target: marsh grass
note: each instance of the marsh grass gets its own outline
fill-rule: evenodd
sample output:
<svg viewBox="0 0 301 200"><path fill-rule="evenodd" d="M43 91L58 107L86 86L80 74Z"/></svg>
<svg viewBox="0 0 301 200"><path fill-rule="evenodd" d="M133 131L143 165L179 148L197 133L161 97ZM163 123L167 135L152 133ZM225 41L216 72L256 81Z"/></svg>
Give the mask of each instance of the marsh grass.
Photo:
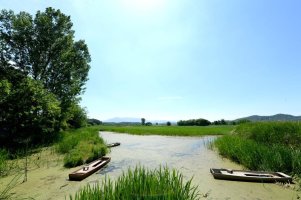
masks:
<svg viewBox="0 0 301 200"><path fill-rule="evenodd" d="M18 175L15 175L12 179L5 187L0 189L0 200L4 200L15 199L14 195L11 191L18 183L18 181L21 177L23 175L19 174L16 174Z"/></svg>
<svg viewBox="0 0 301 200"><path fill-rule="evenodd" d="M124 173L114 182L107 178L101 183L103 184L98 183L94 186L88 185L76 193L74 197L70 196L70 200L139 200L194 200L199 199L199 195L198 188L192 185L192 179L186 182L185 182L182 174L175 170L170 170L166 167L153 170L148 170L143 167L136 167L134 170L130 169L125 173Z"/></svg>
<svg viewBox="0 0 301 200"><path fill-rule="evenodd" d="M109 131L123 133L127 133L139 135L156 135L177 136L194 136L215 135L223 135L230 134L232 130L233 130L235 126L231 125L208 126L154 126L121 126L115 125L117 126L113 126L101 125L103 126L98 126L101 131Z"/></svg>
<svg viewBox="0 0 301 200"><path fill-rule="evenodd" d="M221 155L243 165L251 170L280 171L294 175L301 176L301 144L299 143L300 137L300 124L295 122L263 122L259 123L249 123L238 125L233 135L228 135L218 138L214 143Z"/></svg>
<svg viewBox="0 0 301 200"><path fill-rule="evenodd" d="M62 140L58 143L56 148L59 153L65 154L64 163L64 167L72 167L80 165L84 163L89 162L97 158L106 154L107 152L107 148L102 138L99 137L99 127L91 126L93 127L87 127L65 132L62 133Z"/></svg>
<svg viewBox="0 0 301 200"><path fill-rule="evenodd" d="M7 167L8 167L7 160L9 156L7 151L3 149L0 149L0 177L6 175Z"/></svg>
<svg viewBox="0 0 301 200"><path fill-rule="evenodd" d="M258 122L256 123L247 123L239 125L235 128L235 133L239 136L248 139L254 140L254 141L268 145L275 144L288 146L292 148L296 148L301 147L301 123L297 122Z"/></svg>

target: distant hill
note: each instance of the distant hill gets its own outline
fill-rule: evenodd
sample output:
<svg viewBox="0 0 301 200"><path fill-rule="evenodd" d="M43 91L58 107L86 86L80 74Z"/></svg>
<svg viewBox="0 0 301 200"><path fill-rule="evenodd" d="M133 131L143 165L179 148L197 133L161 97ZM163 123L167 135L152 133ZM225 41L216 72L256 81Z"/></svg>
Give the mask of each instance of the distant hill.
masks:
<svg viewBox="0 0 301 200"><path fill-rule="evenodd" d="M275 114L277 115L266 116L252 115L252 116L236 119L235 121L243 120L244 119L252 121L301 121L301 116L296 116L285 114Z"/></svg>
<svg viewBox="0 0 301 200"><path fill-rule="evenodd" d="M122 117L117 117L109 119L103 121L103 122L108 123L141 123L141 118ZM150 122L154 124L156 123L161 124L165 124L169 121L168 120L148 120L146 117L146 122ZM177 122L170 121L173 125L174 124Z"/></svg>
<svg viewBox="0 0 301 200"><path fill-rule="evenodd" d="M141 122L141 118L137 118L123 117L116 117L114 118L109 119L103 121L105 122L118 123L126 122L135 123L139 122L139 123Z"/></svg>

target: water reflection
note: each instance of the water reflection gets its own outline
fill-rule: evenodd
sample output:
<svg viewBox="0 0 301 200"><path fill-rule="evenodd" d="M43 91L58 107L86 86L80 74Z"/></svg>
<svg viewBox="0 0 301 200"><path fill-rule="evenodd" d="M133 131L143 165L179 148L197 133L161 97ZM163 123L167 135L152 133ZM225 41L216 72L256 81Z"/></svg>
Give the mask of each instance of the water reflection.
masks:
<svg viewBox="0 0 301 200"><path fill-rule="evenodd" d="M222 158L215 152L207 148L208 144L216 138L216 136L196 137L182 137L160 136L141 136L125 134L121 134L106 132L99 133L107 143L120 142L122 145L112 148L109 154L112 159L108 166L100 172L99 176L108 175L114 179L121 175L122 171L126 171L130 167L134 167L137 165L145 166L149 168L156 168L160 165L178 169L187 179L193 177L194 184L199 185L199 188L202 193L210 193L208 199L297 199L297 192L272 184L232 182L213 179L209 171L211 167L220 168L226 168L241 169L242 167L227 160Z"/></svg>

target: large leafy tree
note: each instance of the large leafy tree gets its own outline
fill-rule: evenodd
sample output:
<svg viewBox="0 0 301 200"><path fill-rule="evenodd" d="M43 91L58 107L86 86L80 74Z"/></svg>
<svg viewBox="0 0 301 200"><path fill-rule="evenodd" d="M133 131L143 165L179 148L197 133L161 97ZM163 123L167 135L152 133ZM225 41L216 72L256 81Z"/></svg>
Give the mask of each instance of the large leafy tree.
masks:
<svg viewBox="0 0 301 200"><path fill-rule="evenodd" d="M90 57L87 46L83 40L75 41L70 18L59 11L52 8L47 8L44 12L38 11L34 17L28 13L22 12L16 14L12 11L0 10L0 111L0 145L6 143L10 142L14 144L19 141L29 140L34 142L41 143L49 141L56 136L56 132L65 125L69 123L73 127L78 127L84 124L86 115L85 110L79 107L79 96L84 90L84 86L88 76Z"/></svg>
<svg viewBox="0 0 301 200"><path fill-rule="evenodd" d="M31 140L32 144L41 143L46 143L51 141L57 137L57 132L60 126L59 118L61 110L59 104L59 102L53 94L44 89L42 84L28 77L24 78L24 79L12 84L7 80L0 80L0 90L4 91L1 96L0 105L1 109L0 114L0 146L8 146L12 147L27 140Z"/></svg>
<svg viewBox="0 0 301 200"><path fill-rule="evenodd" d="M43 12L38 11L34 17L25 12L21 12L15 15L12 11L2 10L0 14L0 47L2 50L0 54L0 74L3 74L13 68L19 70L22 75L29 77L43 84L44 88L55 95L59 101L62 112L62 120L69 120L63 118L69 117L68 111L73 104L78 101L78 97L84 90L84 86L88 76L90 57L87 46L83 40L74 41L74 32L72 29L72 23L69 16L64 15L60 10L56 10L52 8L48 8Z"/></svg>

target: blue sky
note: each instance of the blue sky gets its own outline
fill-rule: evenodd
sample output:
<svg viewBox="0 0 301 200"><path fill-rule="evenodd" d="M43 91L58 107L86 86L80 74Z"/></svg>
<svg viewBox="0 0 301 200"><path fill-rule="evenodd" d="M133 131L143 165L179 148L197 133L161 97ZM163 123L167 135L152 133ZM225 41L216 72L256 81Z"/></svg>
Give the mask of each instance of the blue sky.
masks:
<svg viewBox="0 0 301 200"><path fill-rule="evenodd" d="M149 120L159 119L174 120L197 118L204 118L212 121L224 118L230 120L255 114L266 115L281 113L301 115L301 11L301 1L296 0L152 0L27 0L0 0L0 9L11 9L16 12L25 11L32 13L50 6L61 10L65 14L70 15L77 39L84 39L88 46L92 59L89 80L86 85L86 91L82 96L81 104L87 108L89 116L103 120L115 117L143 117Z"/></svg>

